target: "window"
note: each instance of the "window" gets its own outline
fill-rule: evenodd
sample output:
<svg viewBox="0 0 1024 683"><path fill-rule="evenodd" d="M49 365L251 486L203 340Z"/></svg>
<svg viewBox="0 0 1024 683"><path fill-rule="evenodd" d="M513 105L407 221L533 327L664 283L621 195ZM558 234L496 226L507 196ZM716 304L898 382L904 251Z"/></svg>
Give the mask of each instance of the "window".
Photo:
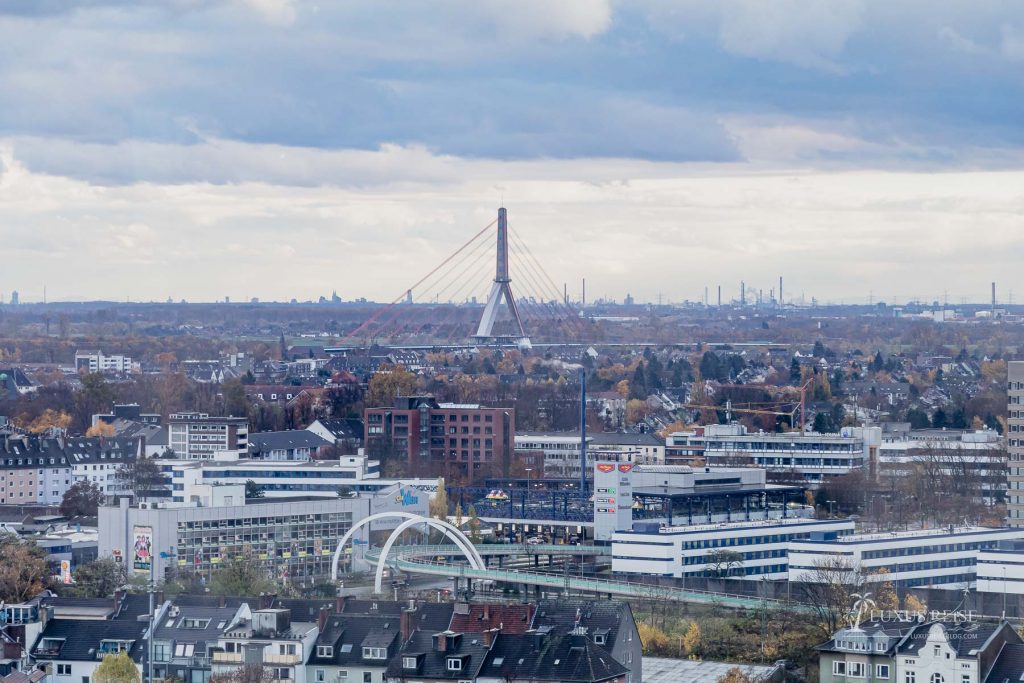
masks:
<svg viewBox="0 0 1024 683"><path fill-rule="evenodd" d="M280 680L290 680L292 677L290 668L273 668L274 674L274 678Z"/></svg>
<svg viewBox="0 0 1024 683"><path fill-rule="evenodd" d="M182 621L180 628L187 629L205 629L209 625L210 619L184 618Z"/></svg>
<svg viewBox="0 0 1024 683"><path fill-rule="evenodd" d="M971 675L969 674L962 674L962 683L971 683Z"/></svg>
<svg viewBox="0 0 1024 683"><path fill-rule="evenodd" d="M325 679L325 669L315 669L315 679L316 683L324 683Z"/></svg>
<svg viewBox="0 0 1024 683"><path fill-rule="evenodd" d="M292 655L296 654L296 644L279 644L279 653L282 655Z"/></svg>
<svg viewBox="0 0 1024 683"><path fill-rule="evenodd" d="M606 642L606 636L603 634L595 634L594 642L599 645L604 645Z"/></svg>
<svg viewBox="0 0 1024 683"><path fill-rule="evenodd" d="M916 673L912 671L906 671L905 676L904 683L916 683Z"/></svg>
<svg viewBox="0 0 1024 683"><path fill-rule="evenodd" d="M847 676L852 677L861 678L865 677L865 664L862 662L849 662L847 665Z"/></svg>
<svg viewBox="0 0 1024 683"><path fill-rule="evenodd" d="M417 657L403 657L403 668L408 669L415 669L417 666Z"/></svg>
<svg viewBox="0 0 1024 683"><path fill-rule="evenodd" d="M846 661L833 661L833 675L846 675Z"/></svg>
<svg viewBox="0 0 1024 683"><path fill-rule="evenodd" d="M176 643L174 655L176 657L191 657L194 652L194 643Z"/></svg>
<svg viewBox="0 0 1024 683"><path fill-rule="evenodd" d="M364 659L383 660L387 658L387 652L386 648L372 647L362 647L362 655Z"/></svg>
<svg viewBox="0 0 1024 683"><path fill-rule="evenodd" d="M462 659L457 657L448 657L447 660L447 670L452 671L462 671Z"/></svg>
<svg viewBox="0 0 1024 683"><path fill-rule="evenodd" d="M930 683L944 683L944 678L942 674L938 673L933 673L929 680L930 680Z"/></svg>
<svg viewBox="0 0 1024 683"><path fill-rule="evenodd" d="M333 646L317 645L317 657L333 657Z"/></svg>
<svg viewBox="0 0 1024 683"><path fill-rule="evenodd" d="M71 676L71 664L57 664L56 668L56 672L58 676Z"/></svg>
<svg viewBox="0 0 1024 683"><path fill-rule="evenodd" d="M890 675L890 668L888 664L877 664L876 667L876 678L883 679L888 679Z"/></svg>
<svg viewBox="0 0 1024 683"><path fill-rule="evenodd" d="M363 675L363 683L372 683L372 673L370 672L364 672Z"/></svg>

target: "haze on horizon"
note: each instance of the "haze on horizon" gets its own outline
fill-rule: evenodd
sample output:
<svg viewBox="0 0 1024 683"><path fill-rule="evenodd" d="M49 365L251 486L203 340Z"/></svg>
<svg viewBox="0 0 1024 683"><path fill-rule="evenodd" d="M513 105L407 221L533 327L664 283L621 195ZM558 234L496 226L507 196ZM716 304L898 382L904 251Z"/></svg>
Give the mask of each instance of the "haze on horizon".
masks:
<svg viewBox="0 0 1024 683"><path fill-rule="evenodd" d="M0 5L0 233L3 244L0 292L19 290L23 301L76 298L122 300L315 299L322 294L389 301L490 221L503 201L513 227L558 283L588 281L588 298L701 299L705 285L733 298L740 280L767 290L784 274L789 298L802 292L823 300L988 300L990 281L998 282L1001 301L1014 289L1024 295L1019 266L1024 252L1024 4L952 2L693 0L482 0L314 2L303 0L11 0Z"/></svg>

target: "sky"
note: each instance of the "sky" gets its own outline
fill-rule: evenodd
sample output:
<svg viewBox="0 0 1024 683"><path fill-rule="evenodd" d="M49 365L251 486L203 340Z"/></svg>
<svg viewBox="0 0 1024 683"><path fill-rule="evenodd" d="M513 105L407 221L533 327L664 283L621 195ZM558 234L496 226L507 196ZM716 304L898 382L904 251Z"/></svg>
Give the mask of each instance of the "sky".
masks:
<svg viewBox="0 0 1024 683"><path fill-rule="evenodd" d="M576 296L585 277L589 299L697 300L720 285L726 300L737 296L740 281L766 292L784 275L787 299L855 302L908 300L987 301L994 280L1000 301L1024 300L1020 267L1024 253L1024 4L1013 0L631 0L0 0L0 298L17 289L24 301L80 299L303 300L325 295L391 301L492 220L500 203L507 206L515 238L527 245L554 282Z"/></svg>

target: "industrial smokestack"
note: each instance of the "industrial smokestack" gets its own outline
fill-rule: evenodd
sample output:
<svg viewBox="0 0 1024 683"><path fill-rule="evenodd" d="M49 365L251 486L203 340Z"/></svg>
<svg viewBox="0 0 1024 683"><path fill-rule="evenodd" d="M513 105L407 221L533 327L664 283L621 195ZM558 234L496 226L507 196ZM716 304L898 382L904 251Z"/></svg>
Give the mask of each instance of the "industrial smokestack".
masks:
<svg viewBox="0 0 1024 683"><path fill-rule="evenodd" d="M992 281L991 286L991 302L992 314L994 318L996 306L996 283Z"/></svg>
<svg viewBox="0 0 1024 683"><path fill-rule="evenodd" d="M586 302L586 288L585 277L582 280L582 295L581 308L585 308Z"/></svg>
<svg viewBox="0 0 1024 683"><path fill-rule="evenodd" d="M718 285L717 290L717 306L721 308L721 285Z"/></svg>
<svg viewBox="0 0 1024 683"><path fill-rule="evenodd" d="M741 306L746 306L745 289L745 282L741 280L741 293L740 291L741 296L740 298Z"/></svg>
<svg viewBox="0 0 1024 683"><path fill-rule="evenodd" d="M778 299L778 303L780 307L783 305L783 278L780 274L779 279L779 284L778 293L779 291Z"/></svg>

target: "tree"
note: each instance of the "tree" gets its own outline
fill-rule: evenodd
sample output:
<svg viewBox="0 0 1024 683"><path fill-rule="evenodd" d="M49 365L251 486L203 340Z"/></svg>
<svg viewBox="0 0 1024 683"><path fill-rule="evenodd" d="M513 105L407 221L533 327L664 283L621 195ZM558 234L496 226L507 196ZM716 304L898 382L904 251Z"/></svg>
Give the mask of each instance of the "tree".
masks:
<svg viewBox="0 0 1024 683"><path fill-rule="evenodd" d="M701 647L702 636L700 627L697 622L692 622L682 638L682 645L684 652L687 656L694 656L698 655Z"/></svg>
<svg viewBox="0 0 1024 683"><path fill-rule="evenodd" d="M864 594L865 576L847 558L831 557L819 561L797 583L797 587L802 596L802 601L808 604L817 618L817 625L821 634L827 639L839 628L848 614L853 603L854 594Z"/></svg>
<svg viewBox="0 0 1024 683"><path fill-rule="evenodd" d="M739 569L741 568L745 557L740 553L732 550L721 548L709 550L704 561L711 566L711 570L715 577L720 578L730 576Z"/></svg>
<svg viewBox="0 0 1024 683"><path fill-rule="evenodd" d="M907 410L905 417L906 421L910 423L910 429L925 429L931 427L931 421L925 411L917 408L911 408Z"/></svg>
<svg viewBox="0 0 1024 683"><path fill-rule="evenodd" d="M717 679L716 683L756 683L756 680L748 673L737 667L732 667L722 676Z"/></svg>
<svg viewBox="0 0 1024 683"><path fill-rule="evenodd" d="M655 626L645 623L637 623L637 631L641 642L643 654L648 655L667 655L671 644L667 634L663 631Z"/></svg>
<svg viewBox="0 0 1024 683"><path fill-rule="evenodd" d="M74 572L74 582L70 592L79 597L102 598L111 597L117 589L126 584L128 580L125 565L110 558L101 558L79 566Z"/></svg>
<svg viewBox="0 0 1024 683"><path fill-rule="evenodd" d="M277 589L275 583L269 579L265 569L243 557L236 557L226 562L222 562L218 568L213 574L210 589L212 594L226 596L249 596L267 592L273 592Z"/></svg>
<svg viewBox="0 0 1024 683"><path fill-rule="evenodd" d="M139 457L123 466L118 472L117 477L132 493L136 501L142 500L149 496L151 492L166 489L165 477L160 467L153 458Z"/></svg>
<svg viewBox="0 0 1024 683"><path fill-rule="evenodd" d="M49 571L42 551L32 542L22 540L13 533L0 532L0 570L0 602L17 603L25 602L43 590Z"/></svg>
<svg viewBox="0 0 1024 683"><path fill-rule="evenodd" d="M448 500L444 477L438 477L436 485L437 489L434 497L429 500L429 516L439 519L447 520L448 512Z"/></svg>
<svg viewBox="0 0 1024 683"><path fill-rule="evenodd" d="M927 605L913 594L909 593L905 596L904 603L904 609L911 613L922 614L927 613Z"/></svg>
<svg viewBox="0 0 1024 683"><path fill-rule="evenodd" d="M81 380L82 388L75 396L76 408L76 421L83 433L91 423L92 415L109 411L114 399L114 391L101 373L87 373L82 376Z"/></svg>
<svg viewBox="0 0 1024 683"><path fill-rule="evenodd" d="M43 412L26 426L27 431L36 434L41 434L51 430L55 430L66 431L72 422L72 417L68 413L50 408L46 408Z"/></svg>
<svg viewBox="0 0 1024 683"><path fill-rule="evenodd" d="M933 413L932 420L932 427L936 429L940 429L947 426L947 419L946 412L940 407Z"/></svg>
<svg viewBox="0 0 1024 683"><path fill-rule="evenodd" d="M417 376L401 365L382 364L369 380L365 401L366 407L380 407L392 405L395 397L412 395L415 391L417 386Z"/></svg>
<svg viewBox="0 0 1024 683"><path fill-rule="evenodd" d="M876 582L874 585L874 601L877 608L884 611L894 611L899 609L899 600L892 581L888 578L889 572L887 568L883 567L876 572L872 578Z"/></svg>
<svg viewBox="0 0 1024 683"><path fill-rule="evenodd" d="M469 537L472 543L477 544L481 542L480 527L481 523L476 510L475 505L471 503L468 509L469 525Z"/></svg>
<svg viewBox="0 0 1024 683"><path fill-rule="evenodd" d="M793 383L799 383L801 379L802 375L801 371L801 367L798 359L794 356L792 359L790 366L790 381Z"/></svg>
<svg viewBox="0 0 1024 683"><path fill-rule="evenodd" d="M99 506L103 496L101 489L95 484L86 480L73 483L65 493L59 508L60 514L66 517L93 517L97 515Z"/></svg>
<svg viewBox="0 0 1024 683"><path fill-rule="evenodd" d="M353 496L354 492L351 487L347 486L339 486L337 490L337 494L339 498L348 498Z"/></svg>
<svg viewBox="0 0 1024 683"><path fill-rule="evenodd" d="M140 683L141 677L138 666L129 656L127 652L122 651L116 654L109 654L103 657L101 664L94 670L91 680L95 683Z"/></svg>
<svg viewBox="0 0 1024 683"><path fill-rule="evenodd" d="M100 420L95 423L86 431L85 436L90 438L101 437L106 437L111 438L116 436L116 431L113 425L107 422Z"/></svg>
<svg viewBox="0 0 1024 683"><path fill-rule="evenodd" d="M248 478L245 483L245 495L246 499L258 499L264 497L264 488L253 480Z"/></svg>

